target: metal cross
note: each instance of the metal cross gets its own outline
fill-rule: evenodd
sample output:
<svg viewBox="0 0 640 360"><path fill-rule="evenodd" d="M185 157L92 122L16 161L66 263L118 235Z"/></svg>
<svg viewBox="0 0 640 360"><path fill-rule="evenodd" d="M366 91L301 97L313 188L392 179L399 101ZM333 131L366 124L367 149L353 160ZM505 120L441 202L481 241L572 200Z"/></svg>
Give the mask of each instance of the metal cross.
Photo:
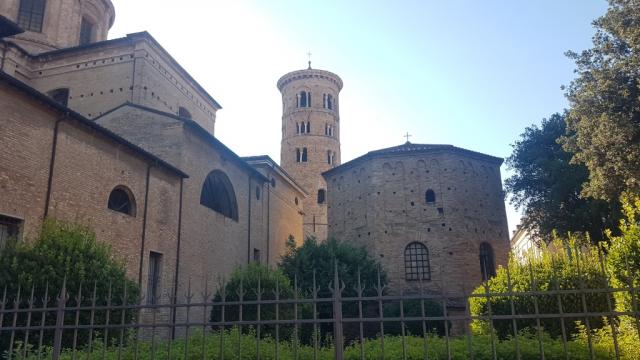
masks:
<svg viewBox="0 0 640 360"><path fill-rule="evenodd" d="M409 142L409 138L413 135L410 135L408 132L403 136L406 137L407 141L407 143Z"/></svg>
<svg viewBox="0 0 640 360"><path fill-rule="evenodd" d="M310 51L307 53L308 57L308 69L311 69L311 57L312 53Z"/></svg>

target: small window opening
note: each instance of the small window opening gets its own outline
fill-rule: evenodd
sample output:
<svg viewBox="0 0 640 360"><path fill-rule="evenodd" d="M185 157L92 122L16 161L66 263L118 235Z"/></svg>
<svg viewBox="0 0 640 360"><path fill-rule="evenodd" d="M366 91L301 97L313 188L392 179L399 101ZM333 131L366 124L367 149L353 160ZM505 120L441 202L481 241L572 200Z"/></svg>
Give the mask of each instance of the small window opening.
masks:
<svg viewBox="0 0 640 360"><path fill-rule="evenodd" d="M47 93L49 97L58 103L64 106L68 106L69 93L69 89L67 88L59 88L50 91Z"/></svg>
<svg viewBox="0 0 640 360"><path fill-rule="evenodd" d="M259 264L261 261L261 254L259 249L255 248L253 250L253 260L254 262Z"/></svg>
<svg viewBox="0 0 640 360"><path fill-rule="evenodd" d="M307 149L306 147L302 149L301 160L301 162L307 162L308 154Z"/></svg>
<svg viewBox="0 0 640 360"><path fill-rule="evenodd" d="M149 271L148 275L147 296L147 303L153 305L157 304L160 297L160 284L161 274L162 254L155 252L150 252L149 257Z"/></svg>
<svg viewBox="0 0 640 360"><path fill-rule="evenodd" d="M181 106L180 106L178 110L178 116L183 118L192 119L192 116L190 112L185 108Z"/></svg>
<svg viewBox="0 0 640 360"><path fill-rule="evenodd" d="M481 268L482 280L485 281L495 276L496 276L494 256L493 250L490 244L484 241L480 246L480 264Z"/></svg>
<svg viewBox="0 0 640 360"><path fill-rule="evenodd" d="M79 44L82 45L90 44L93 40L93 38L94 24L87 19L88 18L83 17L81 21L81 25L80 34Z"/></svg>
<svg viewBox="0 0 640 360"><path fill-rule="evenodd" d="M311 131L311 129L310 122L307 122L306 129L306 133L310 133Z"/></svg>
<svg viewBox="0 0 640 360"><path fill-rule="evenodd" d="M326 199L326 190L323 189L319 189L318 191L317 200L318 204L324 204Z"/></svg>
<svg viewBox="0 0 640 360"><path fill-rule="evenodd" d="M435 203L436 199L435 193L432 189L428 189L425 194L425 201L428 203Z"/></svg>
<svg viewBox="0 0 640 360"><path fill-rule="evenodd" d="M0 215L0 249L4 248L10 239L16 239L19 237L22 220L6 216Z"/></svg>
<svg viewBox="0 0 640 360"><path fill-rule="evenodd" d="M260 187L256 186L255 191L255 195L257 200L260 200L261 192L261 191Z"/></svg>

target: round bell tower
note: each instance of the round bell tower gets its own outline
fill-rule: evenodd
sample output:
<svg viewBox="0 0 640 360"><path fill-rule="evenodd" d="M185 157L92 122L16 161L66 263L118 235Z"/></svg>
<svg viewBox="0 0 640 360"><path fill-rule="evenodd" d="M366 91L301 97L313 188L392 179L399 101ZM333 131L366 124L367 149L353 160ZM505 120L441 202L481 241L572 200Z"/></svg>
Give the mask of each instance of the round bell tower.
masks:
<svg viewBox="0 0 640 360"><path fill-rule="evenodd" d="M304 202L304 236L314 236L321 241L326 240L328 231L327 216L327 186L322 173L340 164L340 136L339 93L344 85L339 76L328 71L312 69L310 65L308 69L291 72L281 77L276 84L282 95L283 111L282 122L281 165L310 195Z"/></svg>
<svg viewBox="0 0 640 360"><path fill-rule="evenodd" d="M7 39L14 42L30 52L39 53L57 49L72 47L107 40L108 31L115 21L115 10L111 0L1 0L0 5L0 14L17 23L26 32Z"/></svg>

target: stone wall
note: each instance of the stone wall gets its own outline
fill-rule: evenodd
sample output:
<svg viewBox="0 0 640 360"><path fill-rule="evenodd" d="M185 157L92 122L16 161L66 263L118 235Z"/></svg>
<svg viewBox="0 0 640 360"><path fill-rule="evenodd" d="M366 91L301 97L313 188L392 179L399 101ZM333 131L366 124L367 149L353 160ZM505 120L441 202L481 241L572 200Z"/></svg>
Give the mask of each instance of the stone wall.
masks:
<svg viewBox="0 0 640 360"><path fill-rule="evenodd" d="M479 247L482 242L491 243L497 264L507 264L509 245L506 215L499 168L500 164L480 157L471 157L459 152L441 152L375 156L342 170L338 169L326 175L329 189L329 212L330 236L365 246L373 256L378 257L389 274L392 289L417 288L418 283L405 280L404 250L411 242L420 242L428 248L431 271L431 279L425 283L426 289L436 292L458 293L471 290L481 282ZM426 203L425 192L431 188L436 194L436 202Z"/></svg>

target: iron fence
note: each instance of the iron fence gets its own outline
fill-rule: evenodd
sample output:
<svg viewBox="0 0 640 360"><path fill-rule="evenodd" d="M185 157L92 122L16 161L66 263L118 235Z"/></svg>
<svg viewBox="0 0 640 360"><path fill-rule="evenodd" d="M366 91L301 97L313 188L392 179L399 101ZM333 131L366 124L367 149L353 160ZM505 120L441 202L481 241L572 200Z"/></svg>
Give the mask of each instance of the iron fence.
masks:
<svg viewBox="0 0 640 360"><path fill-rule="evenodd" d="M435 293L430 283L420 282L411 290L391 292L381 283L379 272L375 284L362 285L359 272L357 284L347 286L340 279L336 265L333 278L326 286L319 286L314 274L311 289L300 289L297 278L293 281L291 293L283 291L284 284L275 283L275 288L264 288L258 279L257 287L245 289L242 282L233 294L225 294L224 286L209 291L208 283L197 294L189 284L181 297L165 297L160 301L146 301L142 295L130 302L126 294L116 299L110 295L101 303L96 295L96 283L89 291L81 286L71 297L65 281L55 296L36 297L37 289L19 287L14 297L5 286L0 305L0 343L3 359L81 359L85 358L134 359L148 358L203 359L302 359L313 358L446 359L553 358L574 359L624 358L622 338L640 339L640 313L638 309L638 287L631 281L628 286L612 287L607 280L599 287L563 288L557 281L555 286L540 289L533 276L528 291L516 291L510 281L504 291L491 291L487 285L480 291L455 293L441 286ZM612 342L605 354L595 343L607 335ZM616 308L616 301L630 303L628 311Z"/></svg>

